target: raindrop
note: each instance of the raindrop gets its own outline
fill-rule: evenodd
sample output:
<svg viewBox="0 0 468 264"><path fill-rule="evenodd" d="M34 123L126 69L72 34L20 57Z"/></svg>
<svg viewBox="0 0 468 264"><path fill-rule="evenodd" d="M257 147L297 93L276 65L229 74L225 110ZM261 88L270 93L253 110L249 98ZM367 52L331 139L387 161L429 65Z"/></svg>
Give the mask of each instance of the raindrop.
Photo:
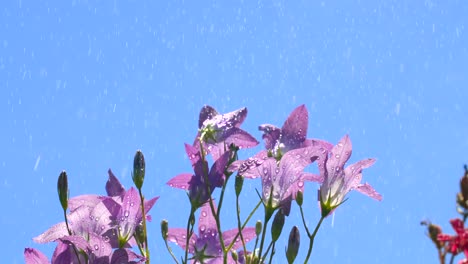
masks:
<svg viewBox="0 0 468 264"><path fill-rule="evenodd" d="M101 230L104 230L105 228L105 226L103 224L101 227Z"/></svg>
<svg viewBox="0 0 468 264"><path fill-rule="evenodd" d="M202 216L204 217L208 216L207 215L206 211L202 211Z"/></svg>
<svg viewBox="0 0 468 264"><path fill-rule="evenodd" d="M267 175L268 173L268 171L265 167L263 170L264 175Z"/></svg>
<svg viewBox="0 0 468 264"><path fill-rule="evenodd" d="M299 188L300 186L300 188L304 186L304 182L302 181L298 181L297 184Z"/></svg>
<svg viewBox="0 0 468 264"><path fill-rule="evenodd" d="M134 202L131 202L130 205L132 208L134 206Z"/></svg>
<svg viewBox="0 0 468 264"><path fill-rule="evenodd" d="M94 246L95 251L96 250L100 249L99 248L99 247L96 243Z"/></svg>
<svg viewBox="0 0 468 264"><path fill-rule="evenodd" d="M95 220L97 223L99 221L99 217L96 217Z"/></svg>
<svg viewBox="0 0 468 264"><path fill-rule="evenodd" d="M91 215L88 217L92 220L94 220L94 217Z"/></svg>
<svg viewBox="0 0 468 264"><path fill-rule="evenodd" d="M276 167L275 172L277 175L279 173L280 169L279 167Z"/></svg>
<svg viewBox="0 0 468 264"><path fill-rule="evenodd" d="M127 209L124 213L124 216L127 217L129 216L129 212Z"/></svg>
<svg viewBox="0 0 468 264"><path fill-rule="evenodd" d="M200 227L200 231L203 231L201 232L205 231L206 228L205 225L201 225Z"/></svg>
<svg viewBox="0 0 468 264"><path fill-rule="evenodd" d="M337 166L335 170L338 172L340 170L339 166L338 168Z"/></svg>
<svg viewBox="0 0 468 264"><path fill-rule="evenodd" d="M339 159L341 157L339 156L341 155L337 154L336 153L335 158Z"/></svg>
<svg viewBox="0 0 468 264"><path fill-rule="evenodd" d="M304 155L308 155L309 153L308 149L307 151L306 149L304 152Z"/></svg>
<svg viewBox="0 0 468 264"><path fill-rule="evenodd" d="M105 242L109 242L110 240L111 239L107 236L105 236L103 237L104 241Z"/></svg>

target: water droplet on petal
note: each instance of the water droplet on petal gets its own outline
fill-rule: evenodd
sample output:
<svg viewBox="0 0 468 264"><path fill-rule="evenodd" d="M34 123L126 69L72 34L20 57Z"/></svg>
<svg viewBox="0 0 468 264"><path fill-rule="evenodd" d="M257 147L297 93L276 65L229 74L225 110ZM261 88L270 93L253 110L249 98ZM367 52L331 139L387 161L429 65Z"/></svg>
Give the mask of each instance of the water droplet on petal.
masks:
<svg viewBox="0 0 468 264"><path fill-rule="evenodd" d="M297 184L299 188L300 186L300 188L304 186L304 182L302 181L298 181Z"/></svg>
<svg viewBox="0 0 468 264"><path fill-rule="evenodd" d="M95 251L96 250L100 249L99 248L99 247L96 243L94 246Z"/></svg>
<svg viewBox="0 0 468 264"><path fill-rule="evenodd" d="M204 217L208 216L207 215L206 211L202 211L202 216Z"/></svg>
<svg viewBox="0 0 468 264"><path fill-rule="evenodd" d="M124 217L128 217L129 215L129 211L127 210L125 211L124 212Z"/></svg>
<svg viewBox="0 0 468 264"><path fill-rule="evenodd" d="M203 231L201 232L205 231L206 227L205 225L201 225L200 227L200 231Z"/></svg>
<svg viewBox="0 0 468 264"><path fill-rule="evenodd" d="M337 153L335 156L336 159L339 159L340 157L339 153L338 155Z"/></svg>
<svg viewBox="0 0 468 264"><path fill-rule="evenodd" d="M265 167L263 170L264 175L267 175L268 173L268 171Z"/></svg>
<svg viewBox="0 0 468 264"><path fill-rule="evenodd" d="M130 205L132 208L134 206L134 202L131 202Z"/></svg>

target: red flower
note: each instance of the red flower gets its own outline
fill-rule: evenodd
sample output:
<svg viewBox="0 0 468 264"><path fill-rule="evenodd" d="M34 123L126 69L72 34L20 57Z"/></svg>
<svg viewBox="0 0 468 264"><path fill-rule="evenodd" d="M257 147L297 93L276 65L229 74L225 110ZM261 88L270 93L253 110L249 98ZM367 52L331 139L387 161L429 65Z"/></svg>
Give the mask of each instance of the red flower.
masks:
<svg viewBox="0 0 468 264"><path fill-rule="evenodd" d="M451 219L450 222L456 233L454 236L446 234L438 234L437 240L443 242L447 242L447 251L455 255L463 251L465 254L465 256L468 256L468 230L464 228L464 222L460 219Z"/></svg>

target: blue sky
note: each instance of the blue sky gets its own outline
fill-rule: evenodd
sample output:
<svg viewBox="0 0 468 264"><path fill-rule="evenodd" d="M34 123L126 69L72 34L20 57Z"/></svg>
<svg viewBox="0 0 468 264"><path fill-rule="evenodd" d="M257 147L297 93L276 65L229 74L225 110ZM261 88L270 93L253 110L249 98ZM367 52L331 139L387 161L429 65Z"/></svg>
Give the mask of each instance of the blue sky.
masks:
<svg viewBox="0 0 468 264"><path fill-rule="evenodd" d="M438 223L450 234L449 218L456 217L455 194L467 159L468 139L468 97L467 4L462 1L308 1L238 1L229 3L174 1L11 1L0 4L0 118L2 125L0 132L0 197L2 208L0 223L3 228L2 256L5 263L23 263L23 247L36 247L51 255L52 246L36 245L31 239L62 219L56 192L56 181L61 170L67 169L72 196L88 193L103 193L108 169L112 169L126 187L131 187L130 169L136 149L143 149L147 163L147 176L144 187L146 196L161 196L153 210L153 221L150 225L150 240L155 264L170 261L159 235L159 220L168 219L171 227L184 226L189 206L183 191L172 189L164 184L175 175L191 170L182 143L192 143L196 133L199 109L207 103L223 113L245 106L250 111L243 127L261 141L258 124L269 123L280 126L295 107L304 103L309 111L309 137L320 138L336 143L344 134L349 134L353 144L352 162L374 156L378 163L364 171L364 179L384 196L383 202L377 202L354 192L338 210L333 219L327 219L318 233L312 259L316 263L437 263L435 249L418 223L425 218ZM317 184L308 183L305 194L307 219L313 226L319 219L316 197ZM259 181L247 181L243 197L246 207L255 200L254 190L259 187ZM283 240L292 225L299 225L298 207L293 208ZM235 227L231 220L234 213L227 210L225 229ZM261 149L264 145L242 153L244 158ZM306 253L306 242L303 238L301 252ZM284 263L282 256L276 263Z"/></svg>

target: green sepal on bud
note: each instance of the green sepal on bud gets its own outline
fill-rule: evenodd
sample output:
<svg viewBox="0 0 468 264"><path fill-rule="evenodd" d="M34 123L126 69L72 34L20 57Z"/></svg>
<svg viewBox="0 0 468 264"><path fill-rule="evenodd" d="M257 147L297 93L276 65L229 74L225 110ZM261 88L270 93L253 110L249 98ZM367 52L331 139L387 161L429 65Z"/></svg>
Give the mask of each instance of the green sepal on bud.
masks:
<svg viewBox="0 0 468 264"><path fill-rule="evenodd" d="M164 219L161 222L161 234L164 241L166 241L168 236L168 221Z"/></svg>
<svg viewBox="0 0 468 264"><path fill-rule="evenodd" d="M132 179L134 183L138 190L141 190L144 181L145 173L145 161L144 156L141 150L137 150L137 151L134 158L134 163L133 168Z"/></svg>
<svg viewBox="0 0 468 264"><path fill-rule="evenodd" d="M258 220L255 225L255 233L257 237L261 234L262 230L262 221L260 220Z"/></svg>
<svg viewBox="0 0 468 264"><path fill-rule="evenodd" d="M285 216L283 213L282 209L280 209L276 214L274 218L273 223L271 229L271 233L272 241L275 242L277 241L281 234L282 230L284 226L285 220Z"/></svg>
<svg viewBox="0 0 468 264"><path fill-rule="evenodd" d="M231 250L231 256L232 258L235 262L236 264L238 261L238 254L236 250Z"/></svg>
<svg viewBox="0 0 468 264"><path fill-rule="evenodd" d="M62 171L59 176L58 178L57 189L60 202L62 207L64 211L66 211L68 207L68 203L69 193L68 184L67 173L64 171Z"/></svg>
<svg viewBox="0 0 468 264"><path fill-rule="evenodd" d="M237 197L239 196L242 190L244 181L244 177L240 175L236 175L235 180L235 192Z"/></svg>
<svg viewBox="0 0 468 264"><path fill-rule="evenodd" d="M135 233L135 239L139 245L144 245L145 241L146 235L144 231L143 226L140 224L136 226ZM145 246L146 248L146 245Z"/></svg>
<svg viewBox="0 0 468 264"><path fill-rule="evenodd" d="M286 252L286 256L289 264L293 263L298 253L299 248L300 244L300 235L299 230L296 225L292 227L289 237Z"/></svg>
<svg viewBox="0 0 468 264"><path fill-rule="evenodd" d="M303 203L303 193L300 191L298 191L296 195L296 199L295 197L296 203L299 204L297 205L301 207Z"/></svg>

